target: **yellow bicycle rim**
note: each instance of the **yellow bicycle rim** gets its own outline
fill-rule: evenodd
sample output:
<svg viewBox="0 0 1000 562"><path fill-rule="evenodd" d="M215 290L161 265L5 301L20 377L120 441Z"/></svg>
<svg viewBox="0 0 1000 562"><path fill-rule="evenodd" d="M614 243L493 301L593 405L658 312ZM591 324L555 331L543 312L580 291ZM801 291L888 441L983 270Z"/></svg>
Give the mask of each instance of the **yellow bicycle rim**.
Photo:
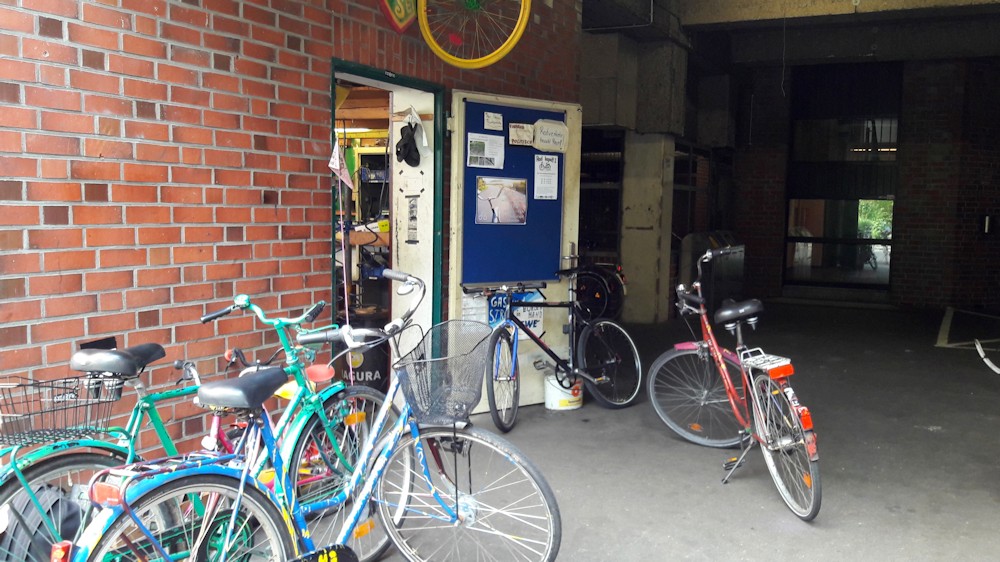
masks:
<svg viewBox="0 0 1000 562"><path fill-rule="evenodd" d="M464 69L478 69L496 63L510 52L519 41L528 24L531 0L418 0L418 20L421 33L431 50L440 58L449 64ZM520 3L517 20L489 8ZM508 26L503 22L514 22Z"/></svg>

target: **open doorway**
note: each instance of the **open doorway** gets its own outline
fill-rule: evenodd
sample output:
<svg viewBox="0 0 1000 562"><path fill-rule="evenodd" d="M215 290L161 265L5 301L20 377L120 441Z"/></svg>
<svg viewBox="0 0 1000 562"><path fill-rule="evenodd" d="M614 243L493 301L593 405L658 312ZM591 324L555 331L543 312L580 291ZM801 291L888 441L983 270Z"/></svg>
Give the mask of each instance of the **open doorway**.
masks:
<svg viewBox="0 0 1000 562"><path fill-rule="evenodd" d="M403 310L410 303L393 292L391 282L376 275L380 268L389 267L418 276L427 284L428 294L413 320L426 328L439 320L441 261L442 167L441 146L444 127L443 88L345 61L334 60L331 90L335 146L341 150L351 183L350 188L334 176L333 219L334 242L333 247L334 272L332 284L338 307L338 320L357 326L382 326L395 311ZM380 388L387 382L390 360L387 350L373 350L375 365L366 357L351 358L356 378ZM403 144L412 151L397 151L406 129L414 140Z"/></svg>

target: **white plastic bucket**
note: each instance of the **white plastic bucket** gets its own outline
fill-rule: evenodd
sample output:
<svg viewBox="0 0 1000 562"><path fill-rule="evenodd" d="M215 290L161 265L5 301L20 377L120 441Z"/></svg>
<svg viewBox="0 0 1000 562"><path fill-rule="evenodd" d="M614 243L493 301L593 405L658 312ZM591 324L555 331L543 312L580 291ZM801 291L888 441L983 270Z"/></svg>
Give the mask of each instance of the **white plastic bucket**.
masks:
<svg viewBox="0 0 1000 562"><path fill-rule="evenodd" d="M553 410L572 410L580 408L583 402L582 381L578 379L570 389L563 388L554 375L546 375L544 378L544 396L546 409Z"/></svg>

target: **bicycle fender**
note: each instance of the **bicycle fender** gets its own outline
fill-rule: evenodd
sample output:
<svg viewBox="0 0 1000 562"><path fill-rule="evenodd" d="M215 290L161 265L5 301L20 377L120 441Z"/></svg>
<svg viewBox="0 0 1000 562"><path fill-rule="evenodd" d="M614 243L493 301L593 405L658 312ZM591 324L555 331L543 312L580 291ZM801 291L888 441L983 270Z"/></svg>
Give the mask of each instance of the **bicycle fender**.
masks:
<svg viewBox="0 0 1000 562"><path fill-rule="evenodd" d="M22 472L31 466L48 458L60 455L76 449L93 449L113 455L118 455L123 459L127 458L129 452L128 448L104 441L93 439L84 439L80 440L71 440L53 443L17 456L17 469ZM3 467L0 471L0 486L12 478L16 478L14 467L10 465L9 460L4 458ZM8 448L1 453L3 457L9 455L12 449Z"/></svg>

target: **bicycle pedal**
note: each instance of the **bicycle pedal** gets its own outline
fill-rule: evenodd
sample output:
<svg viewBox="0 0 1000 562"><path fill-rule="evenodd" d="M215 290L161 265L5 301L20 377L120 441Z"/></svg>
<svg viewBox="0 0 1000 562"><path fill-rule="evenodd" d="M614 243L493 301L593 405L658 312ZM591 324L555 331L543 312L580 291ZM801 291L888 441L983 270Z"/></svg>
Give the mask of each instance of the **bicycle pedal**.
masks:
<svg viewBox="0 0 1000 562"><path fill-rule="evenodd" d="M746 459L742 460L736 457L733 457L723 462L723 469L727 471L731 471L743 465Z"/></svg>

